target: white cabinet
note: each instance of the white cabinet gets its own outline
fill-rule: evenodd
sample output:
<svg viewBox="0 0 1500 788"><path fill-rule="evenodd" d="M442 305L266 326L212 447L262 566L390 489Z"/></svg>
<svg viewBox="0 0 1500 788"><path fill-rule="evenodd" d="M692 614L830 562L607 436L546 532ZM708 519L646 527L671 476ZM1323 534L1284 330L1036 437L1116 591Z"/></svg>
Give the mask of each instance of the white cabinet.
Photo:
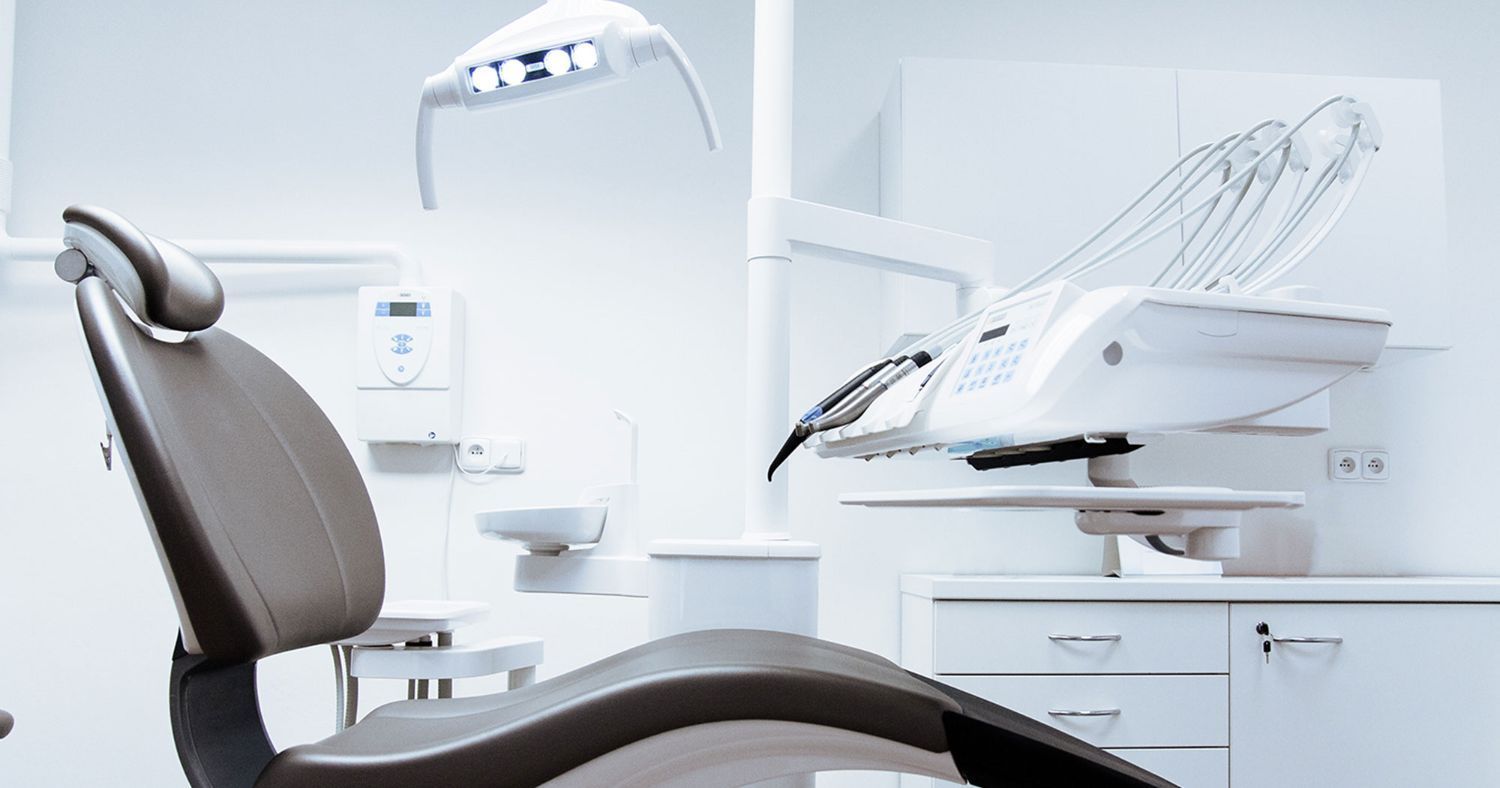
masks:
<svg viewBox="0 0 1500 788"><path fill-rule="evenodd" d="M1231 605L1231 777L1234 785L1294 788L1322 786L1500 786L1500 633L1500 606L1439 604L1249 604ZM1315 642L1273 642L1270 658L1265 660L1256 626L1264 621L1275 638L1312 638Z"/></svg>
<svg viewBox="0 0 1500 788"><path fill-rule="evenodd" d="M1058 728L1189 788L1465 786L1500 786L1500 584L1500 579L1359 579L1005 577L912 575L902 578L902 664ZM902 786L930 786L932 780L904 777ZM1268 636L1272 644L1269 661L1262 647Z"/></svg>
<svg viewBox="0 0 1500 788"><path fill-rule="evenodd" d="M1184 788L1205 788L1228 785L1230 769L1228 749L1219 748L1195 748L1185 749L1163 748L1147 748L1143 749L1116 749L1111 751L1116 755Z"/></svg>
<svg viewBox="0 0 1500 788"><path fill-rule="evenodd" d="M1229 681L1225 675L1193 676L1114 675L1028 676L943 676L943 680L954 687L995 702L1027 716L1048 723L1076 737L1102 748L1223 747L1229 746Z"/></svg>
<svg viewBox="0 0 1500 788"><path fill-rule="evenodd" d="M1227 673L1229 660L1225 639L1226 607L1221 603L1185 603L1174 605L1169 617L1154 603L1026 602L998 605L987 602L954 600L934 605L934 655L936 672L946 674L1038 674Z"/></svg>

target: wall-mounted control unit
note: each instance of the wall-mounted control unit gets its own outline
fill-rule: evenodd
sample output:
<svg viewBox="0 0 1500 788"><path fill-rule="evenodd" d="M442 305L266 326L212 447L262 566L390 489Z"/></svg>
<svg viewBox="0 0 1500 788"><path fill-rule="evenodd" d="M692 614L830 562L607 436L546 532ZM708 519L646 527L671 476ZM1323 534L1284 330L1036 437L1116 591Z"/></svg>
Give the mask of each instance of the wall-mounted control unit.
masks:
<svg viewBox="0 0 1500 788"><path fill-rule="evenodd" d="M369 442L429 444L455 443L459 438L462 407L463 358L465 317L463 297L448 287L424 287L373 286L360 288L357 344L357 431L359 439Z"/></svg>

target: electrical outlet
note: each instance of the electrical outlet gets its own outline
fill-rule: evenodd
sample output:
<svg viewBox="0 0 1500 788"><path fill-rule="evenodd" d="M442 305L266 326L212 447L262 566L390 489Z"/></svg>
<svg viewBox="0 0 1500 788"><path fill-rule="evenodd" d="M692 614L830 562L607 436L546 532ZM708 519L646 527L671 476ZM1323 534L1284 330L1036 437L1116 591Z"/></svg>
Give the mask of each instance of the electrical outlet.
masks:
<svg viewBox="0 0 1500 788"><path fill-rule="evenodd" d="M457 460L460 470L471 473L484 473L490 469L492 462L492 443L490 439L482 437L468 437L460 440L458 447L458 455Z"/></svg>
<svg viewBox="0 0 1500 788"><path fill-rule="evenodd" d="M1331 449L1328 454L1328 475L1331 480L1341 481L1361 480L1362 472L1362 459L1361 452L1357 450L1341 449Z"/></svg>
<svg viewBox="0 0 1500 788"><path fill-rule="evenodd" d="M1388 452L1381 450L1374 450L1361 452L1361 478L1367 481L1387 481L1390 477L1390 458Z"/></svg>
<svg viewBox="0 0 1500 788"><path fill-rule="evenodd" d="M517 438L507 437L470 436L459 440L457 447L457 460L460 469L467 473L518 473L524 471L524 440Z"/></svg>

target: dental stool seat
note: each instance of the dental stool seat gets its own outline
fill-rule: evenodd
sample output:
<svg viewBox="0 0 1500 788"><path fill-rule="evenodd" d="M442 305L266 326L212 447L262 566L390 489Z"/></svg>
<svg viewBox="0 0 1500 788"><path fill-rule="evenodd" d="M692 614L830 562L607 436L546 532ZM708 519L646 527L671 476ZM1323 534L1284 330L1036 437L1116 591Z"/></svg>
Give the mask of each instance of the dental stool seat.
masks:
<svg viewBox="0 0 1500 788"><path fill-rule="evenodd" d="M179 759L193 788L323 788L433 785L561 788L728 787L784 775L835 769L874 769L924 774L988 787L1170 788L1171 784L1104 751L1001 707L907 672L880 657L824 641L768 631L703 631L655 641L549 681L488 697L405 701L384 706L331 738L277 752L259 711L256 668L265 656L355 639L377 622L385 595L384 556L377 519L359 469L334 426L310 396L274 362L215 324L224 309L223 290L214 274L186 250L144 233L115 213L78 205L64 211L66 249L56 262L58 275L72 284L90 361L118 456L131 481L166 576L181 628L170 666L169 707Z"/></svg>

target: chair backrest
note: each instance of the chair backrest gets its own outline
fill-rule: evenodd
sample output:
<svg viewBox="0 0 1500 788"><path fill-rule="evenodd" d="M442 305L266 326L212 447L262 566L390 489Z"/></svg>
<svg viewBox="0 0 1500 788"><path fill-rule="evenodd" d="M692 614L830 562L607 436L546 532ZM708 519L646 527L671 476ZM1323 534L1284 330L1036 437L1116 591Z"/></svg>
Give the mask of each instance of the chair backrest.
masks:
<svg viewBox="0 0 1500 788"><path fill-rule="evenodd" d="M176 601L186 651L217 661L249 662L274 653L349 637L368 629L378 614L384 596L384 562L376 518L360 473L338 433L308 394L281 368L243 341L213 325L223 308L223 292L211 271L183 249L144 234L112 211L76 205L65 212L67 247L56 266L60 277L77 283L76 299L89 354L116 446L131 478ZM187 333L179 341L156 329Z"/></svg>

